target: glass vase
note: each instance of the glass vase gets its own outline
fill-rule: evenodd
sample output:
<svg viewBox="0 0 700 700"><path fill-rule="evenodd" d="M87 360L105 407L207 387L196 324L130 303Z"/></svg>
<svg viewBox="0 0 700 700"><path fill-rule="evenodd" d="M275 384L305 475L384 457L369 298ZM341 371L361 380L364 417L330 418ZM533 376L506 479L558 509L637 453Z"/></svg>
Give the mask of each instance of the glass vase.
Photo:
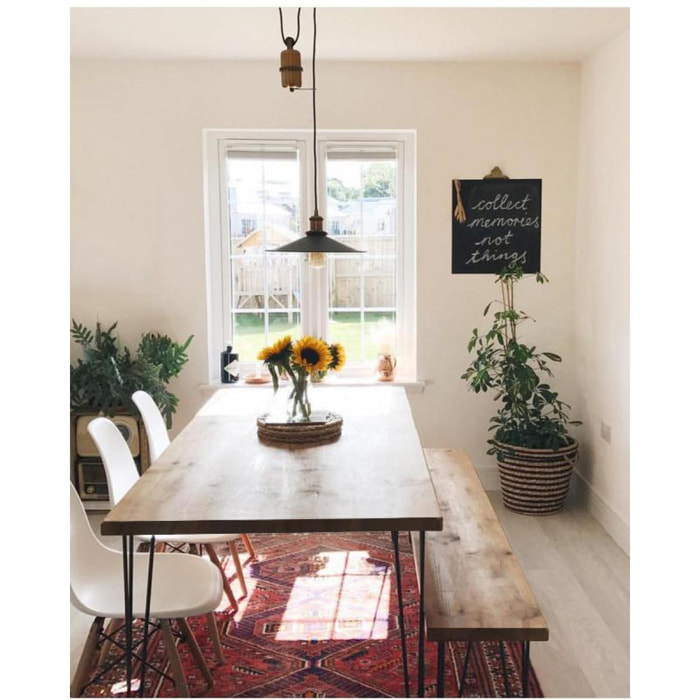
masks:
<svg viewBox="0 0 700 700"><path fill-rule="evenodd" d="M307 373L302 373L292 378L292 384L287 403L287 409L288 419L293 422L305 422L310 420L311 408L309 397L309 378Z"/></svg>

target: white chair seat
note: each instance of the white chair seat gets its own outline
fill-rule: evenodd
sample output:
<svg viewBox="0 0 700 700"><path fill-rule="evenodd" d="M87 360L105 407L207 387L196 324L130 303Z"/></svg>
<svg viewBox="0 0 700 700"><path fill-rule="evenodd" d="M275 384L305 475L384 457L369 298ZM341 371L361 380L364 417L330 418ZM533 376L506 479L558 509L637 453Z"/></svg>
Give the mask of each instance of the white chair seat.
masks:
<svg viewBox="0 0 700 700"><path fill-rule="evenodd" d="M223 590L222 579L216 566L206 559L173 553L155 554L150 613L151 618L172 619L205 614L215 609L221 601ZM124 618L123 562L121 553L110 549L107 556L102 557L93 580L88 586L81 587L79 600L73 596L73 603L88 615L110 618ZM133 617L145 617L146 585L148 565L148 555L136 553L134 561Z"/></svg>
<svg viewBox="0 0 700 700"><path fill-rule="evenodd" d="M71 697L79 697L88 683L95 661L105 620L110 619L107 635L99 655L99 664L111 643L110 639L121 619L125 619L123 553L102 545L92 530L79 496L71 483L70 488L70 602L79 610L94 617L75 675L71 683ZM224 585L219 569L212 563L201 558L178 554L154 554L154 563L149 618L157 619L168 656L178 695L182 697L190 696L185 676L178 655L170 621L176 619L195 661L208 684L212 685L213 679L200 649L185 619L192 615L205 615L218 661L224 662L214 612L220 602ZM134 553L132 611L133 617L146 618L146 600L149 554Z"/></svg>

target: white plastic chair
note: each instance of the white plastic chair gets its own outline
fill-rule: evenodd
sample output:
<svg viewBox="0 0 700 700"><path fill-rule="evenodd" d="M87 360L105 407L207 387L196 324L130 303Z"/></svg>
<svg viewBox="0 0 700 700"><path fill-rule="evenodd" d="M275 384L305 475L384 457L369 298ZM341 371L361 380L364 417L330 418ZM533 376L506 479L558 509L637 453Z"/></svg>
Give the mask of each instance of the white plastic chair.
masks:
<svg viewBox="0 0 700 700"><path fill-rule="evenodd" d="M210 686L213 680L200 649L186 621L186 616L205 615L219 661L223 661L219 639L213 612L221 599L222 591L221 577L213 564L201 558L169 554L155 554L150 609L150 616L159 624L179 697L189 697L188 687L176 648L170 620L177 621L195 661ZM71 687L71 697L78 697L83 691L91 674L95 654L106 617L115 620L124 618L123 565L122 552L105 547L93 533L79 496L71 483L70 488L70 589L71 603L79 610L94 617ZM134 570L133 618L144 618L145 612L148 553L134 553Z"/></svg>
<svg viewBox="0 0 700 700"><path fill-rule="evenodd" d="M146 431L151 461L155 461L169 445L170 441L166 425L160 410L150 394L142 390L137 390L131 397L139 411ZM255 552L247 534L240 534L241 539L250 558L255 559ZM247 592L244 578L241 577L241 586L245 596Z"/></svg>
<svg viewBox="0 0 700 700"><path fill-rule="evenodd" d="M139 411L146 430L151 461L155 461L169 445L170 441L165 422L156 403L148 393L139 389L131 397Z"/></svg>
<svg viewBox="0 0 700 700"><path fill-rule="evenodd" d="M107 477L110 507L114 507L139 479L138 471L126 441L114 423L107 418L97 417L88 424L88 431L97 446ZM171 545L202 545L214 564L220 572L224 591L235 613L238 609L238 604L221 561L218 556L214 545L218 543L228 543L229 548L243 596L248 595L237 547L230 534L216 535L185 535L156 535L155 540L160 550L167 543ZM143 541L150 541L150 536L142 535L136 537Z"/></svg>

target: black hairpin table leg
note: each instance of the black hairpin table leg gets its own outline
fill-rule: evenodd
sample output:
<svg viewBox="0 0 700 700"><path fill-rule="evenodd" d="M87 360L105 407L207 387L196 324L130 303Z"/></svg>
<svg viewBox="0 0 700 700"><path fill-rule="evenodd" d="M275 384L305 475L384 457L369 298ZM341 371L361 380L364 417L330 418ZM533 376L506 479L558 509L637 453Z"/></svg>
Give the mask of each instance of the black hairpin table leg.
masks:
<svg viewBox="0 0 700 700"><path fill-rule="evenodd" d="M419 644L418 663L418 697L423 698L425 693L424 680L424 669L425 616L424 603L425 589L424 585L425 579L425 531L420 531L419 536L419 619L418 640Z"/></svg>
<svg viewBox="0 0 700 700"><path fill-rule="evenodd" d="M122 535L122 542L123 563L124 585L124 603L125 623L126 645L126 689L127 697L131 697L132 666L133 630L133 613L132 609L133 599L133 560L134 556L132 535Z"/></svg>
<svg viewBox="0 0 700 700"><path fill-rule="evenodd" d="M444 698L445 692L444 687L445 665L445 642L438 642L437 653L437 686L436 697Z"/></svg>
<svg viewBox="0 0 700 700"><path fill-rule="evenodd" d="M522 697L529 697L529 689L530 651L530 641L522 641Z"/></svg>
<svg viewBox="0 0 700 700"><path fill-rule="evenodd" d="M152 584L155 545L155 535L150 538L149 551L148 575L147 582L144 627L144 634L142 656L142 663L141 678L139 690L139 696L143 698L145 683L145 677L147 665L148 640L149 632L149 625Z"/></svg>
<svg viewBox="0 0 700 700"><path fill-rule="evenodd" d="M407 650L405 624L403 610L403 601L399 544L399 533L396 531L392 531L392 537L394 552L394 557L398 603L398 616L401 638L404 687L405 697L409 697L410 693L409 682L407 658Z"/></svg>
<svg viewBox="0 0 700 700"><path fill-rule="evenodd" d="M469 663L470 655L472 647L472 643L470 640L467 645L464 664L458 689L458 696L461 697L463 696L463 692L466 685L466 681Z"/></svg>

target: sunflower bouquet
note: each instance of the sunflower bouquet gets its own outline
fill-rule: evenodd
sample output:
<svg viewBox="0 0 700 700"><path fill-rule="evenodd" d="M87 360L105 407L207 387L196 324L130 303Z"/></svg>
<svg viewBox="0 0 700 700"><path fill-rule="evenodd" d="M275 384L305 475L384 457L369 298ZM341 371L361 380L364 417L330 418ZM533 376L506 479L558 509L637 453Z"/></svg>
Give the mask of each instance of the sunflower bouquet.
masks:
<svg viewBox="0 0 700 700"><path fill-rule="evenodd" d="M274 391L278 391L280 374L286 373L292 383L292 389L290 395L290 414L293 419L309 420L311 411L308 395L309 378L314 375L323 377L329 371L339 371L345 363L345 350L340 343L329 344L319 338L307 335L293 342L290 336L286 336L261 350L258 357L268 368L272 377Z"/></svg>

